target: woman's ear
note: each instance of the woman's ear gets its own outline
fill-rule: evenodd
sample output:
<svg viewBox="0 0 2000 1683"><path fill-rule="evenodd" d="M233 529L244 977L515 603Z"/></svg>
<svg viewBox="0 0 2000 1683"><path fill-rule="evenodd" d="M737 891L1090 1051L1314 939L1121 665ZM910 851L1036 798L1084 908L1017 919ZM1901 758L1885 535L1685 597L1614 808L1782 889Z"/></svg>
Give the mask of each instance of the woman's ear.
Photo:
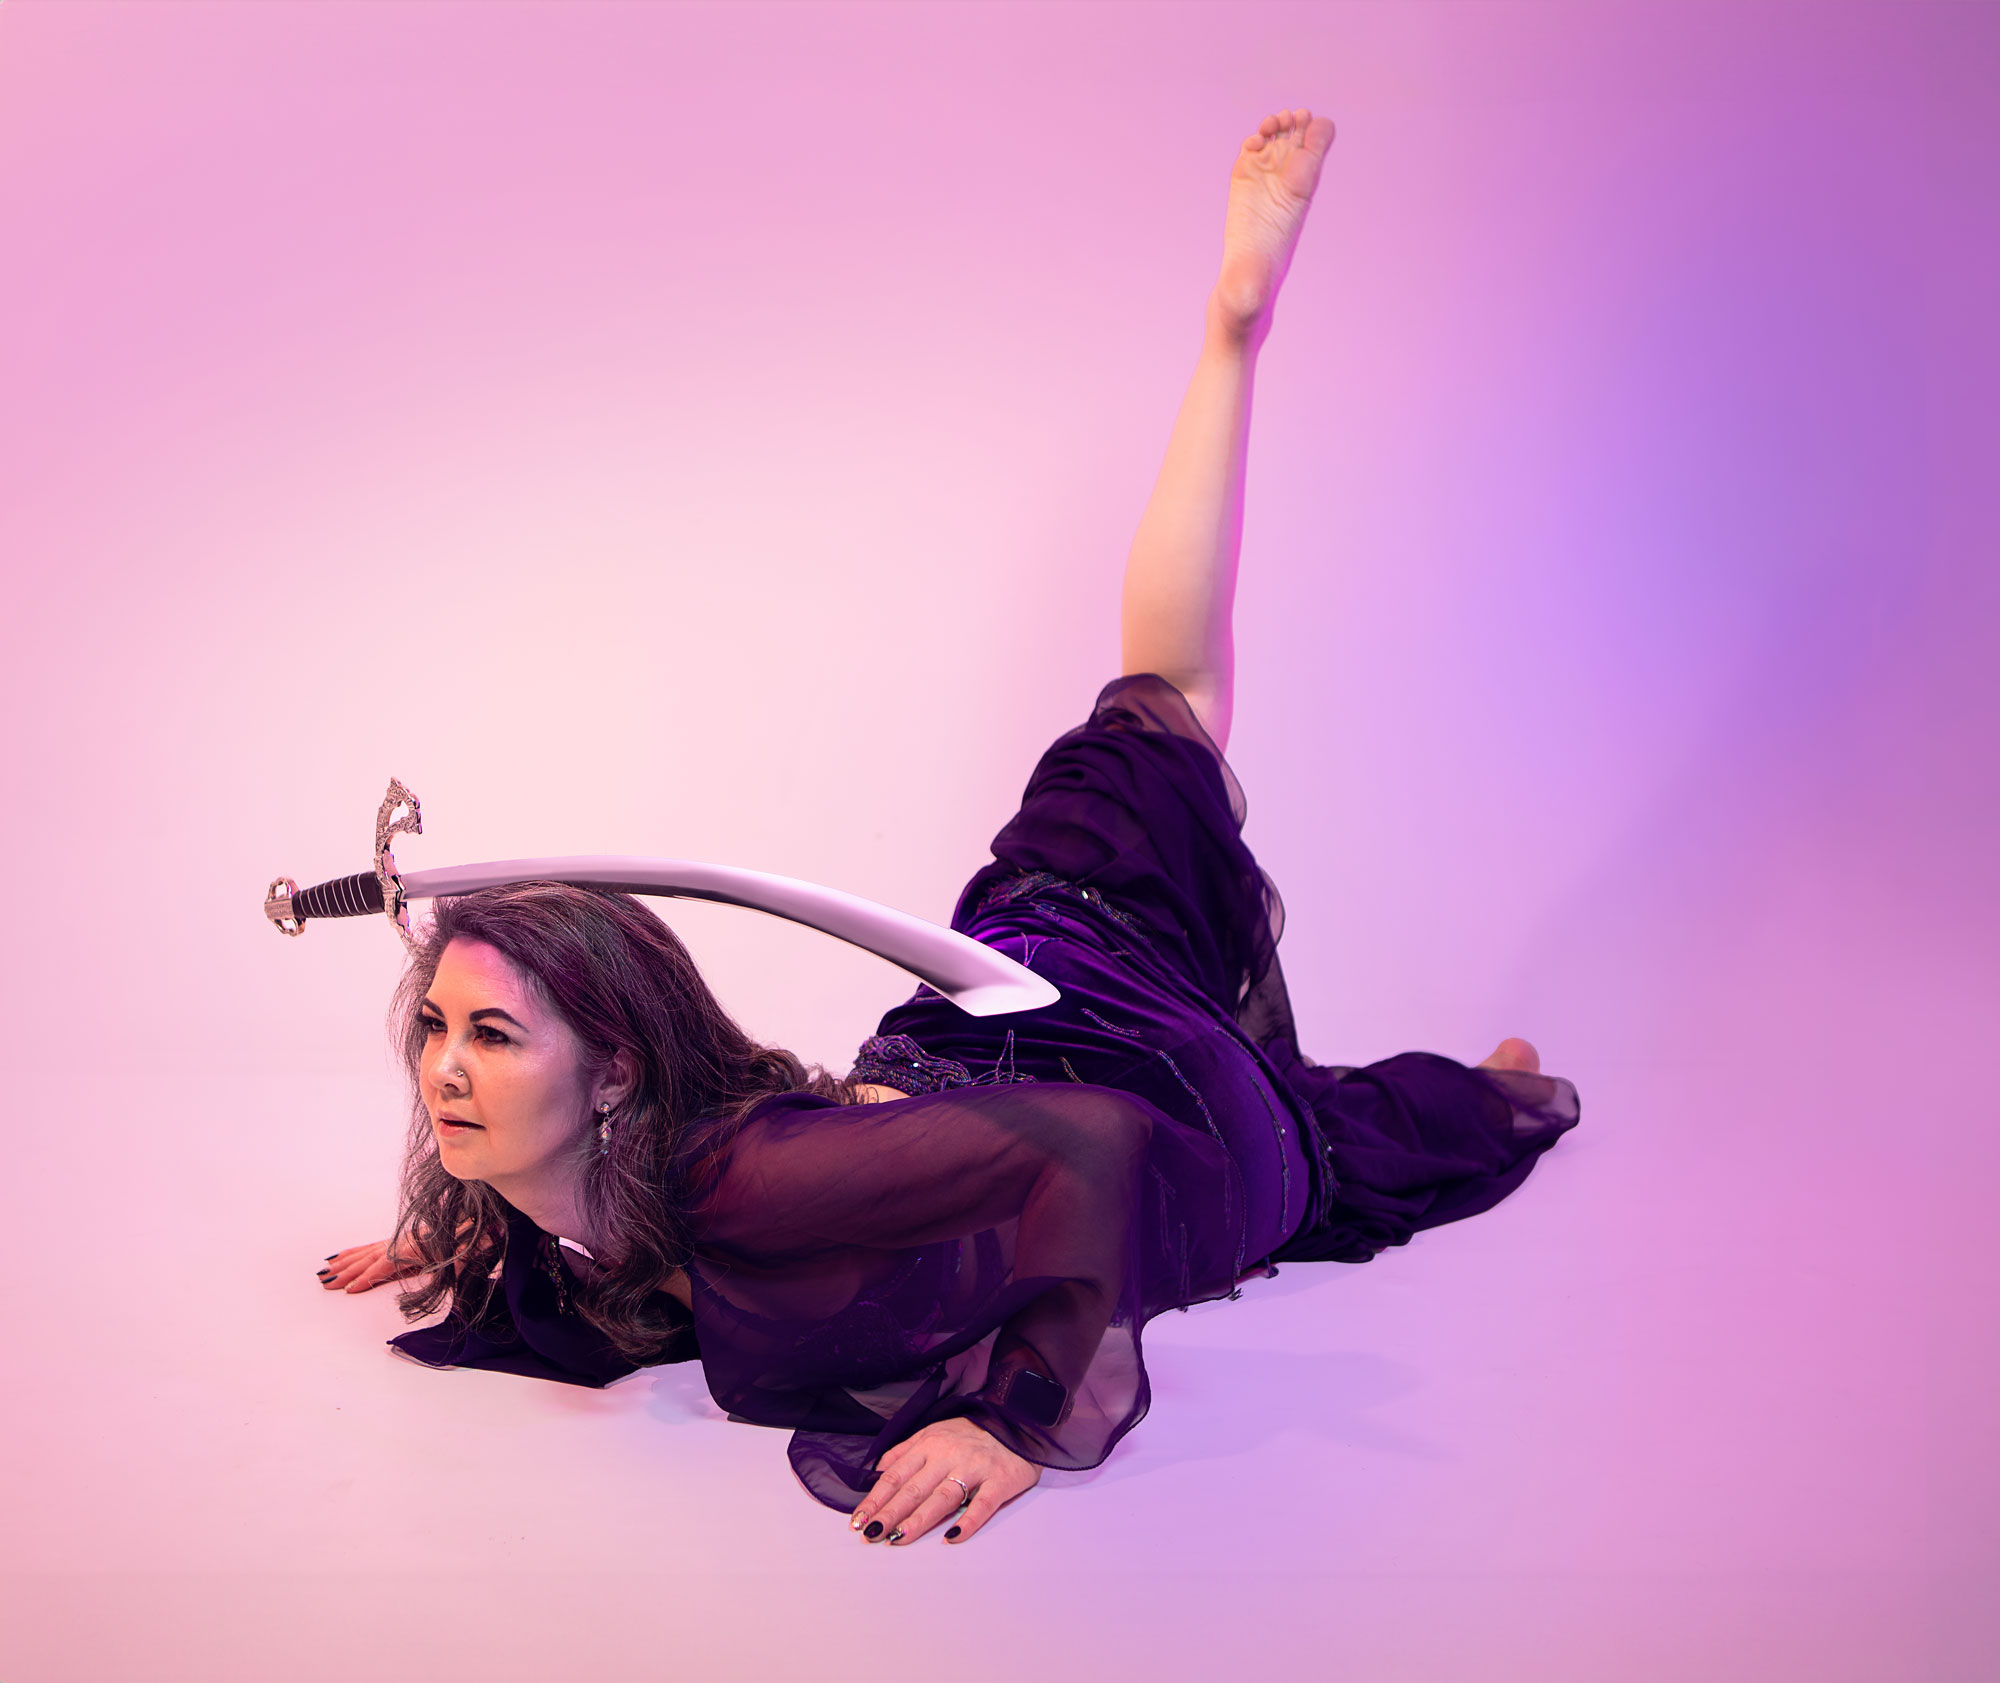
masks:
<svg viewBox="0 0 2000 1683"><path fill-rule="evenodd" d="M608 1102L614 1110L621 1109L637 1090L639 1073L636 1058L627 1050L620 1048L599 1080L592 1103L594 1109L598 1103Z"/></svg>

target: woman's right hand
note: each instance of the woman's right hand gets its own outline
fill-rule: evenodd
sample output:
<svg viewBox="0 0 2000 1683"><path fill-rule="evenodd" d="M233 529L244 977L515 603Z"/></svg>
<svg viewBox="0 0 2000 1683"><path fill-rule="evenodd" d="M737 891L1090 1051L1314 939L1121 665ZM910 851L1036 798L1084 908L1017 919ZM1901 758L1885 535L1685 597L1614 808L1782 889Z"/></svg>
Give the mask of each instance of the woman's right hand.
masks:
<svg viewBox="0 0 2000 1683"><path fill-rule="evenodd" d="M318 1274L326 1290L343 1290L349 1293L363 1292L386 1282L427 1271L423 1265L405 1257L391 1257L389 1240L342 1249L326 1259Z"/></svg>

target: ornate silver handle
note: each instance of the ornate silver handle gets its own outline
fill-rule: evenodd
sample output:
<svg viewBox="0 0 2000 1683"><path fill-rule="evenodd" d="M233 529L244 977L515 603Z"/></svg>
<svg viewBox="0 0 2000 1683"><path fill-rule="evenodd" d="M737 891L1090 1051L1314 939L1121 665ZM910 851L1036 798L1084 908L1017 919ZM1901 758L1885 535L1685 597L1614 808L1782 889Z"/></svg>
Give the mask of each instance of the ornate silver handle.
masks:
<svg viewBox="0 0 2000 1683"><path fill-rule="evenodd" d="M375 869L382 896L383 908L407 948L414 949L415 943L406 906L406 900L390 843L392 837L401 833L422 834L420 800L393 776L377 813L375 828ZM401 817L394 816L399 807L406 809Z"/></svg>

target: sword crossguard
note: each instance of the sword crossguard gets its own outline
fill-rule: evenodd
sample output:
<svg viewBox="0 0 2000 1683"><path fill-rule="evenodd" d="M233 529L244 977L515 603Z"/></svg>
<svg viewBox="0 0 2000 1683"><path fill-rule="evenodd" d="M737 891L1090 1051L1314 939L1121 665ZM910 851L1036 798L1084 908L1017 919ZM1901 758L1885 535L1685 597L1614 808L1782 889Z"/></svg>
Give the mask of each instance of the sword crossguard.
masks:
<svg viewBox="0 0 2000 1683"><path fill-rule="evenodd" d="M421 807L419 799L393 776L375 818L375 872L382 891L383 907L407 948L415 947L403 889L390 843L395 834L422 834ZM399 808L403 809L402 816L396 816Z"/></svg>

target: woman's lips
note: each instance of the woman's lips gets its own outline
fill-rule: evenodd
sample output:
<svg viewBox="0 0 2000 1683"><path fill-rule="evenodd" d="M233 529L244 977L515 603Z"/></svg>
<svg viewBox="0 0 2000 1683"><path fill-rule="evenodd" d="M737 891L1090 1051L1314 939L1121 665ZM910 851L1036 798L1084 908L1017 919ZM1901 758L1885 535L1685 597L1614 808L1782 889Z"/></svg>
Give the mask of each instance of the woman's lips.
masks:
<svg viewBox="0 0 2000 1683"><path fill-rule="evenodd" d="M440 1115L437 1119L439 1127L446 1130L478 1130L482 1125L471 1123L455 1117Z"/></svg>

